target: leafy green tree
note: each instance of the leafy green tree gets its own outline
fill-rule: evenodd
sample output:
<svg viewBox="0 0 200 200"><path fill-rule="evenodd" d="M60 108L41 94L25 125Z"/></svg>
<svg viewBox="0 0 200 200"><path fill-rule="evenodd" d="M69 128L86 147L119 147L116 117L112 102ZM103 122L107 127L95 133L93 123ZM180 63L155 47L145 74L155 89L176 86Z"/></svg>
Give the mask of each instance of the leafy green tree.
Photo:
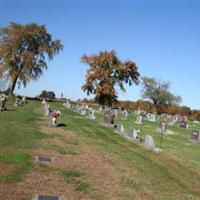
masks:
<svg viewBox="0 0 200 200"><path fill-rule="evenodd" d="M129 84L129 86L135 84L137 85L139 82L139 76L138 69L135 63L129 60L122 62L117 56L115 50L109 52L107 51L101 52L96 55L87 56L89 55L83 55L81 59L83 63L89 64L89 68L86 75L86 79L84 84L82 87L83 91L86 91L88 95L94 94L97 102L101 105L107 105L111 106L115 101L116 103L118 96L117 97L116 85L121 90L125 92L125 88L124 84Z"/></svg>
<svg viewBox="0 0 200 200"><path fill-rule="evenodd" d="M141 92L142 92L142 96L144 99L148 99L155 105L164 104L168 105L172 105L174 104L176 105L180 103L182 99L181 98L180 96L176 96L174 95L169 91L170 87L170 83L168 82L162 82L153 78L143 77L142 80L143 88Z"/></svg>
<svg viewBox="0 0 200 200"><path fill-rule="evenodd" d="M39 96L41 98L43 98L51 100L55 99L56 97L55 93L53 91L49 91L43 90Z"/></svg>
<svg viewBox="0 0 200 200"><path fill-rule="evenodd" d="M0 76L6 73L11 81L10 93L12 96L17 82L20 88L21 82L25 87L30 80L37 80L42 74L44 69L48 69L47 68L46 58L53 59L54 55L64 48L59 40L53 40L51 35L47 31L45 26L32 23L26 25L22 25L17 23L11 23L8 27L0 28Z"/></svg>

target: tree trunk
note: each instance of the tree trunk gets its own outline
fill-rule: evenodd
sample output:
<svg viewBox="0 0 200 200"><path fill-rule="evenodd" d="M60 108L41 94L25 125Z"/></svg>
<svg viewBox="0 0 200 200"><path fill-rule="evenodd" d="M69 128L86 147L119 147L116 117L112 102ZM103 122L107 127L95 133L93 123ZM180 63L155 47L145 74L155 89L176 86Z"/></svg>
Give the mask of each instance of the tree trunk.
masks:
<svg viewBox="0 0 200 200"><path fill-rule="evenodd" d="M13 96L13 93L17 82L18 76L14 77L10 88L9 95Z"/></svg>

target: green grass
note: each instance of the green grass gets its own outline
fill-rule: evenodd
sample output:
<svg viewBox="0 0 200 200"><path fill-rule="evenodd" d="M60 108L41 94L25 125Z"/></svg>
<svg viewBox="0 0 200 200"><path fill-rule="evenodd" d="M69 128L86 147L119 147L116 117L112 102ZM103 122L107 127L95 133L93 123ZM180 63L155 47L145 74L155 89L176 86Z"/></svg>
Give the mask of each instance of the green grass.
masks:
<svg viewBox="0 0 200 200"><path fill-rule="evenodd" d="M61 170L60 172L60 176L63 178L66 183L70 183L74 185L76 191L86 193L90 192L89 191L92 187L92 185L84 181L80 180L80 178L86 175L86 174L80 171L75 170L71 170L67 171Z"/></svg>
<svg viewBox="0 0 200 200"><path fill-rule="evenodd" d="M5 180L11 182L17 182L22 180L27 172L31 169L32 165L31 162L31 158L30 154L27 153L23 151L11 151L3 152L4 151L0 152L0 161L4 163L9 164L16 166L16 168L14 171L10 172L9 173L5 175L0 178L1 180Z"/></svg>
<svg viewBox="0 0 200 200"><path fill-rule="evenodd" d="M24 148L31 148L35 146L37 144L36 141L49 137L45 134L38 131L38 119L40 116L35 110L37 109L39 105L41 106L39 102L35 102L29 101L29 103L23 106L21 106L16 108L12 105L14 105L13 100L9 101L7 106L9 110L5 112L0 112L0 122L2 131L0 137L0 146L2 147L7 146L5 147Z"/></svg>
<svg viewBox="0 0 200 200"><path fill-rule="evenodd" d="M75 190L79 192L84 192L85 193L90 192L88 191L92 188L91 184L87 183L88 182L84 182L78 181L77 183L76 181L76 186Z"/></svg>
<svg viewBox="0 0 200 200"><path fill-rule="evenodd" d="M6 152L0 152L0 161L2 161L8 164L13 164L21 166L25 166L29 165L31 158L30 154L27 153L22 151L8 151Z"/></svg>
<svg viewBox="0 0 200 200"><path fill-rule="evenodd" d="M186 130L182 129L177 126L168 126L167 128L177 133L176 135L164 135L162 146L163 153L157 154L149 150L144 149L138 145L125 140L123 137L115 133L113 128L104 127L98 123L104 118L99 112L96 120L91 120L65 109L61 104L55 103L51 103L51 108L63 111L58 119L58 123L66 124L66 127L62 127L64 130L71 131L81 139L72 139L67 140L60 136L54 135L65 142L66 147L51 147L64 156L71 154L75 156L80 153L75 149L81 144L85 144L90 145L104 157L120 175L121 179L120 184L120 199L136 199L135 193L144 195L146 199L165 200L170 199L179 200L198 199L200 195L199 186L200 188L200 176L199 172L200 166L200 144L190 143L188 139L192 129L200 129L200 125L190 124L190 128ZM10 172L5 176L0 178L0 180L7 181L21 181L30 169L34 169L31 162L31 156L26 152L30 148L36 148L40 147L38 141L44 140L50 137L46 134L39 132L39 123L43 114L37 111L42 109L41 102L29 101L25 106L21 106L14 111L13 100L8 104L9 111L0 114L0 145L3 150L0 154L0 161L8 165L15 166L15 170ZM73 170L69 171L63 171L56 168L55 173L57 173L68 183L73 183L76 191L81 192L88 192L93 191L93 183L87 183L88 175L80 171ZM140 127L134 123L136 117L133 113L126 121L120 115L116 120L116 124L123 124L126 131L130 128L142 128L142 141L148 133L152 135L158 148L160 143L160 135L156 130L157 123L145 121L144 126ZM54 170L42 165L37 165L38 168L46 172Z"/></svg>
<svg viewBox="0 0 200 200"><path fill-rule="evenodd" d="M69 171L61 171L61 176L66 180L67 180L71 177L80 177L84 175L85 174L79 171L71 170Z"/></svg>
<svg viewBox="0 0 200 200"><path fill-rule="evenodd" d="M25 176L30 170L32 168L31 157L25 150L29 148L37 147L37 141L44 139L49 137L47 135L38 131L38 118L41 116L35 111L39 105L39 102L35 102L29 101L29 103L23 106L20 106L16 108L14 106L14 99L9 99L7 106L8 111L4 112L0 112L0 144L1 148L0 157L0 161L11 165L16 166L16 169L3 176L1 176L1 180L10 182L17 181L22 181ZM2 149L6 148L6 150Z"/></svg>
<svg viewBox="0 0 200 200"><path fill-rule="evenodd" d="M144 178L152 183L144 188L146 190L151 192L155 195L154 199L187 199L189 194L192 199L196 199L200 194L198 189L200 185L200 178L198 170L200 167L200 145L192 143L188 146L183 143L188 142L188 138L192 129L192 127L186 130L182 129L177 126L167 128L176 132L177 132L177 135L164 135L162 146L163 152L160 154L156 154L152 151L143 149L137 145L127 141L123 138L114 132L113 128L107 128L100 125L98 121L103 119L103 115L99 114L97 115L97 119L94 121L83 117L79 118L78 123L76 117L78 114L68 110L62 110L62 114L59 119L61 123L65 123L68 125L64 129L70 130L79 134L84 137L89 138L89 143L95 147L98 151L102 152L109 157L113 165L117 167L119 159L127 162L129 167L135 169L137 175L135 183L140 183ZM135 115L131 115L128 120L124 120L120 115L116 120L116 124L123 124L126 130L130 128L142 128L142 140L144 140L145 135L149 134L153 136L156 144L159 148L160 140L160 134L156 132L157 123L150 122L146 121L143 127L134 124L136 117ZM134 181L128 179L124 181L124 185L129 187L129 183L134 185ZM51 106L56 109L62 108L62 105L54 104ZM160 185L163 185L166 189L159 193L160 189ZM138 190L144 190L142 185Z"/></svg>

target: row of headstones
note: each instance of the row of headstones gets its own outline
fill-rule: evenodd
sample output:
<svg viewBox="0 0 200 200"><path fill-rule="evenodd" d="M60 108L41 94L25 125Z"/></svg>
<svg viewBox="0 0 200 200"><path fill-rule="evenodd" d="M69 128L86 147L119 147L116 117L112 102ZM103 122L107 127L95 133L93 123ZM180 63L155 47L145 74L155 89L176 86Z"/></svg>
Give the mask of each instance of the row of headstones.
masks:
<svg viewBox="0 0 200 200"><path fill-rule="evenodd" d="M177 123L178 123L181 128L189 128L188 120L186 116L176 115L161 114L159 118L161 119L165 119L165 120L169 126L174 126L176 122ZM147 111L140 110L136 110L135 113L137 116L136 122L134 123L141 124L142 124L145 118L146 120L147 118L147 120L152 122L156 122L156 115L155 113L153 114L145 112ZM198 123L196 124L200 123L200 122L196 121L192 122L194 123Z"/></svg>
<svg viewBox="0 0 200 200"><path fill-rule="evenodd" d="M44 115L49 118L48 123L49 126L52 127L56 127L57 125L57 117L61 114L60 111L52 111L52 110L49 105L46 101L47 100L43 100L42 103L43 107Z"/></svg>
<svg viewBox="0 0 200 200"><path fill-rule="evenodd" d="M167 121L166 117L165 119L165 124L163 125L173 126L176 124L174 123L179 123L179 127L183 128L188 129L189 127L188 121L183 118L181 119L183 120L178 121L174 119L171 121ZM141 125L144 123L144 117L141 115L139 115L136 119L135 123ZM155 115L149 115L154 117L150 117L148 120L152 122L156 122L156 118ZM163 117L161 115L160 120L160 124L161 122Z"/></svg>
<svg viewBox="0 0 200 200"><path fill-rule="evenodd" d="M145 140L143 144L141 142L141 135L140 130L133 129L129 129L128 132L125 132L125 130L123 126L124 125L117 125L116 127L115 125L116 131L117 133L121 135L126 139L133 142L141 145L148 149L150 149L156 152L157 153L161 152L162 150L160 148L156 148L154 140L152 136L148 135L145 136Z"/></svg>
<svg viewBox="0 0 200 200"><path fill-rule="evenodd" d="M66 101L68 102L63 103L63 106L67 108L68 109L70 109L75 112L84 116L88 117L90 119L94 119L96 118L95 114L95 110L91 107L87 106L89 105L83 104L81 106L78 104L76 104L72 106L70 102L71 101Z"/></svg>
<svg viewBox="0 0 200 200"><path fill-rule="evenodd" d="M21 99L18 97L16 97L14 105L15 107L20 106L26 104L26 98L24 95Z"/></svg>
<svg viewBox="0 0 200 200"><path fill-rule="evenodd" d="M8 96L4 94L1 94L0 97L0 111L6 111L6 103L8 99ZM18 97L16 97L14 105L15 107L20 106L26 104L26 98L24 95L21 99Z"/></svg>

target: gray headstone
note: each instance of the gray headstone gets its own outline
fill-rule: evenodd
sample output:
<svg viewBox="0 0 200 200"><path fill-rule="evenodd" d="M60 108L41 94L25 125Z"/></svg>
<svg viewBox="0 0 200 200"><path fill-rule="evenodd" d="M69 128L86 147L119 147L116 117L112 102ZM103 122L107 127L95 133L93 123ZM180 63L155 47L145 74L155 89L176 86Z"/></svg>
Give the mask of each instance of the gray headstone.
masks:
<svg viewBox="0 0 200 200"><path fill-rule="evenodd" d="M190 139L195 142L200 142L200 131L198 130L193 130L191 133L191 138Z"/></svg>
<svg viewBox="0 0 200 200"><path fill-rule="evenodd" d="M133 134L134 130L133 129L129 129L127 134L129 137L133 137Z"/></svg>
<svg viewBox="0 0 200 200"><path fill-rule="evenodd" d="M144 146L149 149L154 149L155 147L155 145L153 137L149 135L146 135L145 139Z"/></svg>

